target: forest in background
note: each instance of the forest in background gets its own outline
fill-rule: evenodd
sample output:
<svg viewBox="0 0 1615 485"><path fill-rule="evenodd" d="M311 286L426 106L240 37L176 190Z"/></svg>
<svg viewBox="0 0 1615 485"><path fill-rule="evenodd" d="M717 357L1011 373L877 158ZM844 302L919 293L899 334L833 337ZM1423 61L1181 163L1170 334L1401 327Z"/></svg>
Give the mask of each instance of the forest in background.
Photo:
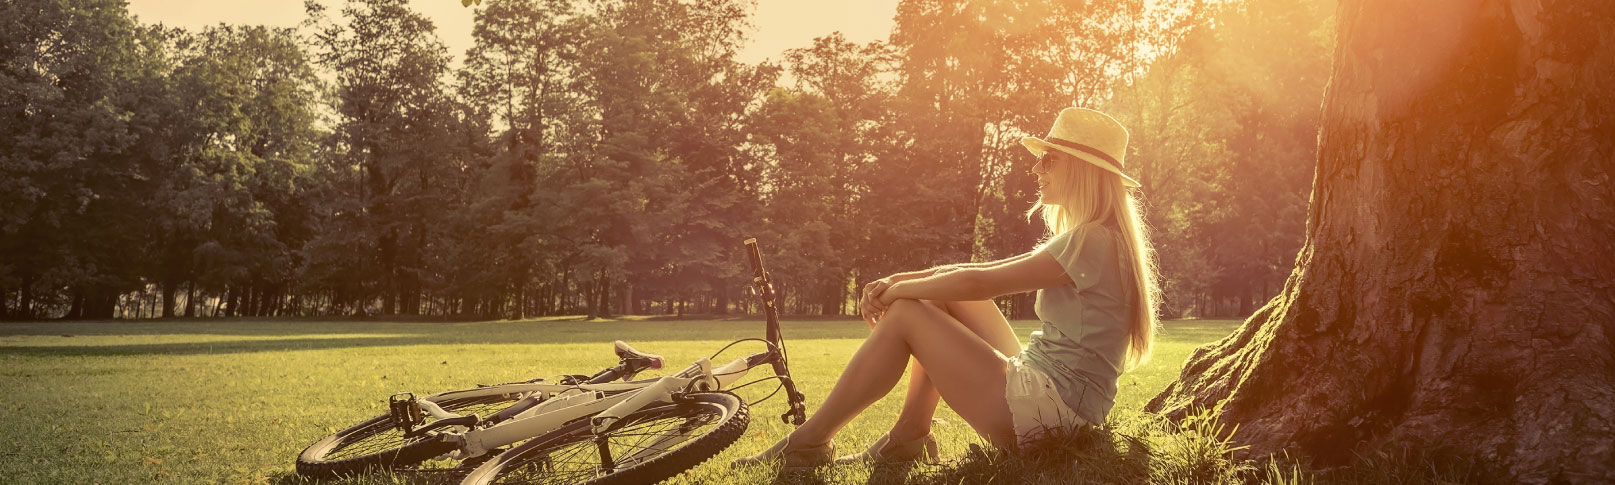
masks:
<svg viewBox="0 0 1615 485"><path fill-rule="evenodd" d="M1162 274L1166 317L1246 315L1280 289L1296 259L1316 160L1319 109L1333 44L1331 0L1258 0L1157 8L1149 1L901 1L889 40L856 45L833 33L761 65L738 62L753 4L744 0L485 0L477 8L472 49L452 54L434 36L432 24L401 0L354 0L335 6L307 3L308 20L298 29L222 25L195 32L138 21L119 0L14 0L0 7L0 318L334 315L419 315L487 318L749 312L741 239L758 236L790 313L836 315L852 312L853 288L898 270L1005 257L1028 250L1045 235L1025 214L1036 191L1020 136L1043 133L1063 106L1090 106L1113 114L1132 130L1128 169L1140 182ZM1030 294L1001 300L1011 318L1032 318Z"/></svg>

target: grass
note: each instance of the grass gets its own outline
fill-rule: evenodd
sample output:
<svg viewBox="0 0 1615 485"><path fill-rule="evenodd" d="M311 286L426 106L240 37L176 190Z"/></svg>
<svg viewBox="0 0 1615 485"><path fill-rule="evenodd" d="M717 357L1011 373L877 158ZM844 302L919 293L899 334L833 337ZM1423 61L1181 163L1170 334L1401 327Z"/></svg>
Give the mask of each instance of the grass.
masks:
<svg viewBox="0 0 1615 485"><path fill-rule="evenodd" d="M733 339L762 336L761 322L736 320L510 321L454 323L292 320L37 322L0 324L0 441L0 483L297 483L291 464L300 449L327 433L385 411L386 396L403 390L424 393L566 373L589 373L614 363L609 341L620 338L681 365L710 354ZM777 396L754 407L752 425L738 443L708 463L672 481L678 483L1020 482L1213 482L1250 473L1253 464L1225 462L1229 444L1219 441L1214 423L1169 424L1138 412L1144 402L1174 379L1191 349L1233 331L1237 321L1167 321L1152 362L1122 377L1110 431L1096 431L1064 441L1081 446L1055 454L1059 466L971 450L987 446L945 405L935 430L947 464L898 470L862 467L827 468L808 475L777 476L773 470L728 468L730 458L759 451L788 431L779 418L784 400ZM808 410L815 410L867 330L860 321L787 322L784 329L795 373L808 397ZM886 431L898 410L902 385L852 423L836 440L844 451L859 450ZM1274 466L1264 476L1307 478L1300 469ZM743 343L716 360L726 360L760 349ZM764 396L773 386L757 385L740 392L751 400ZM1037 322L1018 321L1013 324L1023 339ZM408 477L384 476L362 479L360 483L388 483Z"/></svg>

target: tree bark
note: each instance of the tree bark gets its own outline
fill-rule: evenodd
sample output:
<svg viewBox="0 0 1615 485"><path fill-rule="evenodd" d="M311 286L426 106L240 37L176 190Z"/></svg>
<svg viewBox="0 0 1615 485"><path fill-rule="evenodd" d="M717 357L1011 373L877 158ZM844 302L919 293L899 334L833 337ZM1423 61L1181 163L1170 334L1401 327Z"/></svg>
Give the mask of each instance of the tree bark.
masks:
<svg viewBox="0 0 1615 485"><path fill-rule="evenodd" d="M79 319L83 318L83 309L85 300L82 289L78 287L74 287L72 291L72 302L67 312L63 318L66 319Z"/></svg>
<svg viewBox="0 0 1615 485"><path fill-rule="evenodd" d="M224 306L224 317L233 317L239 306L240 298L240 285L236 284L232 284L227 287Z"/></svg>
<svg viewBox="0 0 1615 485"><path fill-rule="evenodd" d="M21 280L20 295L17 313L22 320L31 319L35 317L33 310L33 289L34 279L32 275L25 273Z"/></svg>
<svg viewBox="0 0 1615 485"><path fill-rule="evenodd" d="M728 315L729 300L728 289L723 280L715 277L713 287L716 288L716 296L717 300L715 304L715 313L721 315Z"/></svg>
<svg viewBox="0 0 1615 485"><path fill-rule="evenodd" d="M173 279L166 279L163 283L161 288L162 294L162 318L170 318L174 316L174 310L176 301L176 297L175 293L177 284Z"/></svg>
<svg viewBox="0 0 1615 485"><path fill-rule="evenodd" d="M1611 336L1615 334L1615 259L1608 254L1615 237L1615 187L1608 174L1615 152L1615 73L1615 2L1342 0L1334 75L1328 87L1305 244L1284 289L1231 336L1193 352L1180 378L1147 406L1176 417L1200 408L1215 410L1253 457L1295 448L1323 463L1347 462L1355 447L1396 443L1468 456L1512 482L1615 482L1615 364Z"/></svg>
<svg viewBox="0 0 1615 485"><path fill-rule="evenodd" d="M597 318L612 318L612 313L610 308L611 296L611 278L610 273L606 271L601 271L599 279L599 284Z"/></svg>
<svg viewBox="0 0 1615 485"><path fill-rule="evenodd" d="M260 315L257 312L257 303L261 296L262 290L261 286L255 283L249 283L244 289L242 297L242 306L239 310L240 315L246 317L256 317Z"/></svg>
<svg viewBox="0 0 1615 485"><path fill-rule="evenodd" d="M184 313L184 317L191 318L195 316L194 310L195 310L196 293L195 282L190 280L187 284L186 303Z"/></svg>

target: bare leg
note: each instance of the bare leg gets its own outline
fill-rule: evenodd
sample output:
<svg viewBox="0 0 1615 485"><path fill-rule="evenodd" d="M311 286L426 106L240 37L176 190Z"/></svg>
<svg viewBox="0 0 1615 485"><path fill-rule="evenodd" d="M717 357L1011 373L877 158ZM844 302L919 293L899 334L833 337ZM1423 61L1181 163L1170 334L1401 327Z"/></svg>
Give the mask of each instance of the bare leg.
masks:
<svg viewBox="0 0 1615 485"><path fill-rule="evenodd" d="M1005 356L947 312L915 300L899 300L892 305L878 323L875 330L856 352L824 403L790 438L791 448L811 447L827 442L859 413L894 387L911 355L929 370L928 379L942 398L969 424L996 444L1006 447L1013 442L1013 428L1003 392Z"/></svg>
<svg viewBox="0 0 1615 485"><path fill-rule="evenodd" d="M910 359L909 385L901 409L890 433L893 442L907 442L930 433L933 416L941 397L923 367L917 360Z"/></svg>
<svg viewBox="0 0 1615 485"><path fill-rule="evenodd" d="M921 300L932 306L945 311L959 321L973 333L1004 355L1012 356L1020 354L1021 346L1007 320L994 302L988 300L960 301ZM940 396L924 369L917 360L910 360L909 385L902 408L890 434L893 442L904 442L919 438L929 433Z"/></svg>

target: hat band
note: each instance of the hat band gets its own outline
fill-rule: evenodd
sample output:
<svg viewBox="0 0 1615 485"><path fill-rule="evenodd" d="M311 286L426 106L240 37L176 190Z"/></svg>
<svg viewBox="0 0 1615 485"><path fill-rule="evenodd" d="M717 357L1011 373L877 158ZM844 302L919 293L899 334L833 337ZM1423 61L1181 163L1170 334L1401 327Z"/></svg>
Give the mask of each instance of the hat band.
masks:
<svg viewBox="0 0 1615 485"><path fill-rule="evenodd" d="M1103 151L1087 145L1066 140L1050 136L1046 141L1049 143L1085 152L1098 157L1119 169L1123 167L1121 163L1111 156Z"/></svg>

